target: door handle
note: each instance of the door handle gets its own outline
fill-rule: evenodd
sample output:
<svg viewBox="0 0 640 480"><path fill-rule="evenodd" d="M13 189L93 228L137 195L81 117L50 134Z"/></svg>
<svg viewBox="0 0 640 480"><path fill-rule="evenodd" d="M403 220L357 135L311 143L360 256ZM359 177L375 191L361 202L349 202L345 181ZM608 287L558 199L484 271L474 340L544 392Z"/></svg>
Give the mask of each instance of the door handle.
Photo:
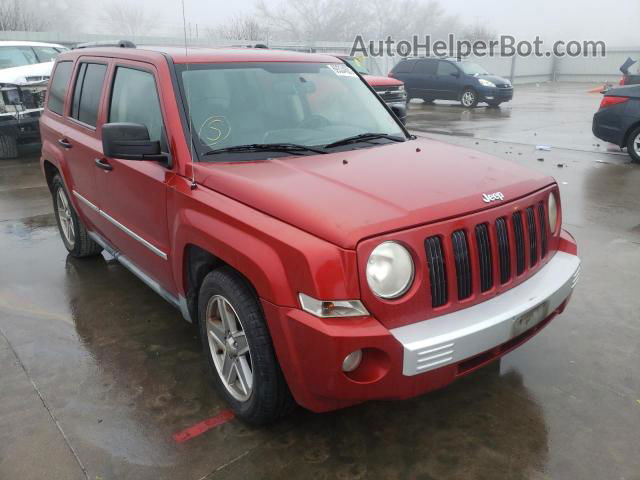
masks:
<svg viewBox="0 0 640 480"><path fill-rule="evenodd" d="M95 161L96 166L106 171L110 171L113 170L113 166L109 164L106 160L107 159L100 158L96 158Z"/></svg>
<svg viewBox="0 0 640 480"><path fill-rule="evenodd" d="M63 148L68 149L72 148L72 144L65 138L61 138L63 139L59 139L58 142Z"/></svg>

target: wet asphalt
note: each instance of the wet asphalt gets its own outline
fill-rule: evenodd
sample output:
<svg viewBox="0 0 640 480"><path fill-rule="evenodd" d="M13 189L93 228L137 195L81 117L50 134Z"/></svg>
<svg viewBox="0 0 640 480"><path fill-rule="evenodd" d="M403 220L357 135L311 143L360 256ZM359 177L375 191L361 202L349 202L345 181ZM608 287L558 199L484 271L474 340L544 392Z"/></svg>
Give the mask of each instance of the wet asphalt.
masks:
<svg viewBox="0 0 640 480"><path fill-rule="evenodd" d="M593 85L563 84L517 87L515 101L498 109L480 107L469 111L451 103L411 103L409 126L417 134L494 154L555 176L562 190L564 225L577 238L583 263L581 281L566 312L527 344L495 363L438 392L404 402L374 402L319 416L298 408L289 418L270 428L250 428L235 419L179 445L173 434L222 412L226 407L210 385L195 328L183 321L179 313L119 265L100 259L79 261L67 256L55 226L50 196L37 164L38 147L24 147L20 159L0 161L0 479L7 479L315 479L640 479L640 165L632 165L626 155L592 137L589 124L601 96L586 93ZM551 151L536 151L536 145L552 146Z"/></svg>

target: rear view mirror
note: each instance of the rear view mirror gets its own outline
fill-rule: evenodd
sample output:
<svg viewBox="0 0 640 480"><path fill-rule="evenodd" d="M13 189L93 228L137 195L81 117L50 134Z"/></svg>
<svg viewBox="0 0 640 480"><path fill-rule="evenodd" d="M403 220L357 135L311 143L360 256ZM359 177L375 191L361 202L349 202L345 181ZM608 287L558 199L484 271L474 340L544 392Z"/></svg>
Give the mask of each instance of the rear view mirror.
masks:
<svg viewBox="0 0 640 480"><path fill-rule="evenodd" d="M160 141L150 141L148 129L145 125L132 123L109 123L102 126L102 136L103 152L106 157L118 158L128 160L166 160L167 156L161 152Z"/></svg>

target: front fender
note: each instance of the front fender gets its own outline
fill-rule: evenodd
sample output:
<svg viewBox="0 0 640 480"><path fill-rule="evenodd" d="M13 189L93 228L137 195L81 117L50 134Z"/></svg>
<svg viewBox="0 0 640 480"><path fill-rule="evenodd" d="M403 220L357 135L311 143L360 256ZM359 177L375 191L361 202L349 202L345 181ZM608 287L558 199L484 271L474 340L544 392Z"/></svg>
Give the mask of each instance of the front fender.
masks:
<svg viewBox="0 0 640 480"><path fill-rule="evenodd" d="M297 306L297 293L303 292L316 298L329 299L359 299L359 289L355 251L340 248L248 206L201 186L191 190L189 181L181 177L174 177L171 185L173 193L169 197L169 225L173 248L173 272L181 294L186 295L185 253L189 245L194 245L210 253L235 269L249 280L261 298L276 305L293 307Z"/></svg>

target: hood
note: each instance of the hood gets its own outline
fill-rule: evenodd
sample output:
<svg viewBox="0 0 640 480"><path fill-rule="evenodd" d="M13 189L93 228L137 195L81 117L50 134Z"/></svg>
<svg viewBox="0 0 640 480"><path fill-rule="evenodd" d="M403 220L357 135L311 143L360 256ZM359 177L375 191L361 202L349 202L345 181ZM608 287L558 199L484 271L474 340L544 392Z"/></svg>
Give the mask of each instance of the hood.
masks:
<svg viewBox="0 0 640 480"><path fill-rule="evenodd" d="M553 179L508 161L504 161L485 154L435 141L420 139L411 141L324 155L283 157L260 162L214 163L195 163L196 182L343 248L354 249L359 241L365 238L482 210L491 207L483 201L483 194L502 192L506 203L554 183Z"/></svg>
<svg viewBox="0 0 640 480"><path fill-rule="evenodd" d="M377 86L399 86L405 83L400 80L388 77L369 75L363 75L368 84L374 87Z"/></svg>
<svg viewBox="0 0 640 480"><path fill-rule="evenodd" d="M48 80L48 78L51 74L54 63L53 61L50 62L33 64L10 68L0 69L0 83L10 83L20 85L38 84ZM28 80L28 77L36 77L36 79ZM42 77L45 77L43 81Z"/></svg>

